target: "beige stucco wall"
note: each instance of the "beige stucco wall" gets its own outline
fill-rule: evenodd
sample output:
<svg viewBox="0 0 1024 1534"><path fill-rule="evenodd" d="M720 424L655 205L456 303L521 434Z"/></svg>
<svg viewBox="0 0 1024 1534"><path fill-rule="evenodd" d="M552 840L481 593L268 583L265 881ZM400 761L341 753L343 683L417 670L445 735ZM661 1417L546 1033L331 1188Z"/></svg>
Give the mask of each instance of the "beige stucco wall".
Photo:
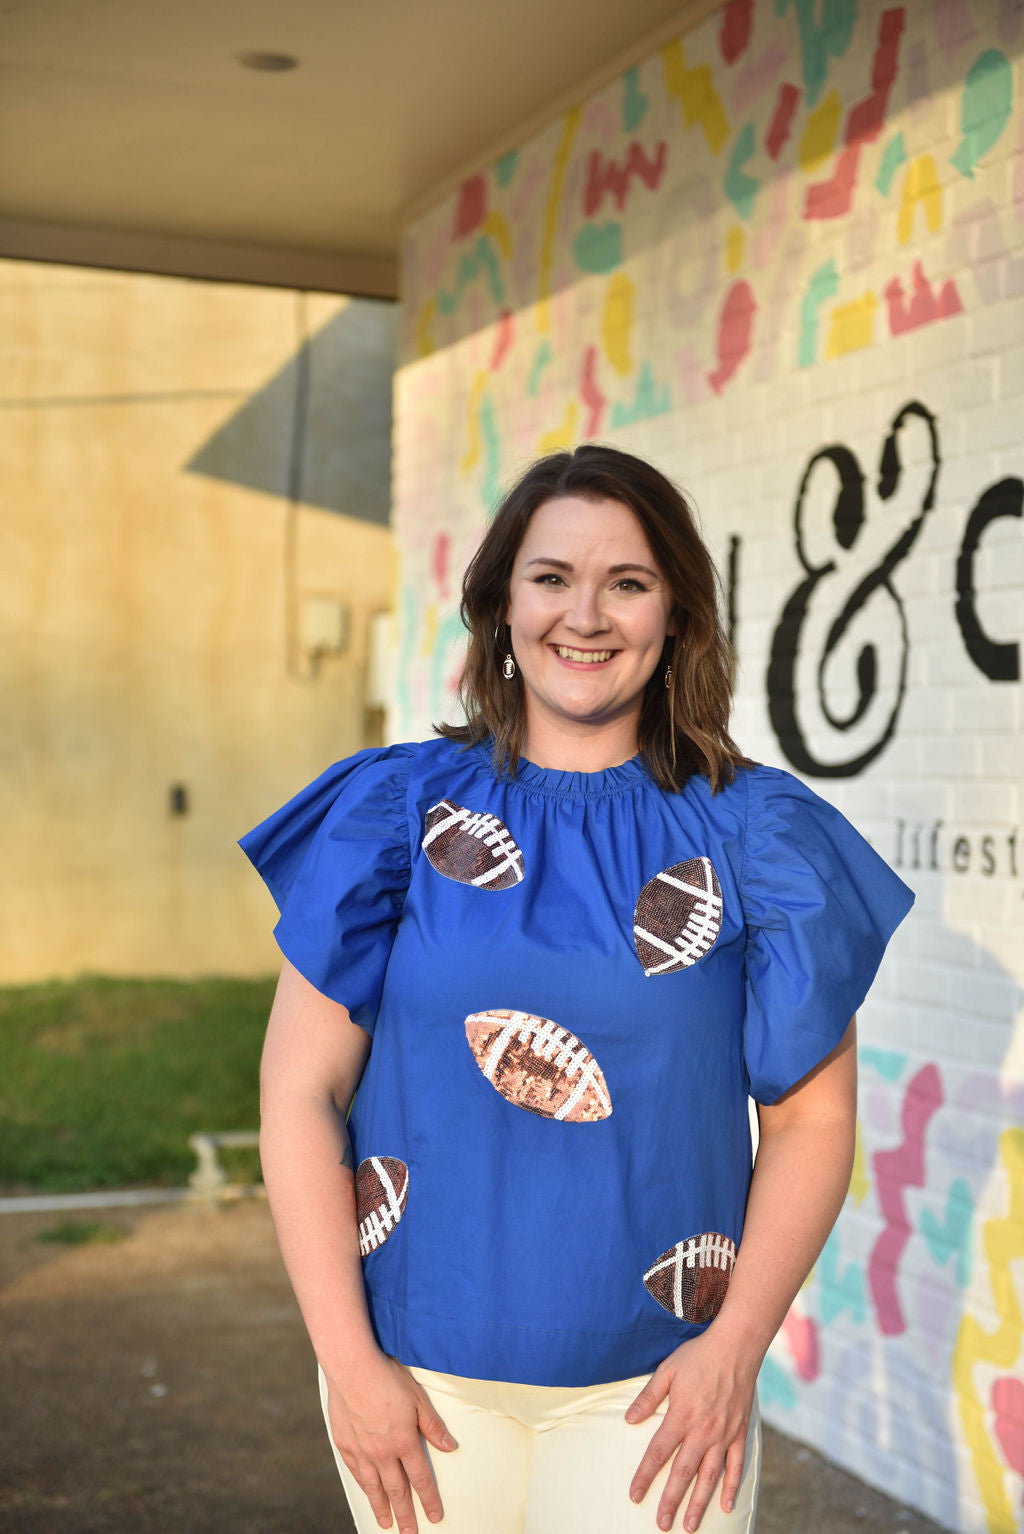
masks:
<svg viewBox="0 0 1024 1534"><path fill-rule="evenodd" d="M0 821L4 828L5 913L0 928L0 982L92 971L119 973L255 972L273 967L272 905L233 844L236 836L331 761L372 741L380 727L365 705L369 618L390 605L390 536L371 515L388 490L368 483L387 458L388 416L359 420L360 404L387 387L393 348L393 312L386 304L4 261L0 266L3 431L0 440L4 558L0 563L0 685L4 701L0 756ZM298 642L298 619L305 592L324 593L350 605L349 646L314 667ZM188 814L170 813L171 785L187 787ZM288 498L289 485L297 497L352 506L355 515ZM354 464L338 464L348 422ZM217 466L200 473L204 450ZM298 380L296 352L308 363Z"/></svg>

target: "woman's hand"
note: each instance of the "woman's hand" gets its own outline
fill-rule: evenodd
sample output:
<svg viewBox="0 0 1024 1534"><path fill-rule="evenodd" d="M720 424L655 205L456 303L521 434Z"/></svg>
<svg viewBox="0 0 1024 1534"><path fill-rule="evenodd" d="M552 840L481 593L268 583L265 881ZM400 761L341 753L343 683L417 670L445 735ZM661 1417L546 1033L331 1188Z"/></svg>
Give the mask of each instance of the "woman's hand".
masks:
<svg viewBox="0 0 1024 1534"><path fill-rule="evenodd" d="M742 1477L746 1438L760 1359L743 1359L715 1338L712 1329L682 1344L662 1362L626 1412L626 1421L636 1423L647 1419L667 1395L670 1401L662 1422L650 1441L630 1488L631 1500L641 1502L659 1470L674 1458L658 1507L658 1528L669 1530L689 1485L694 1482L686 1510L684 1528L696 1531L721 1476L721 1501L722 1511L731 1512Z"/></svg>
<svg viewBox="0 0 1024 1534"><path fill-rule="evenodd" d="M458 1447L420 1385L398 1362L381 1353L360 1366L357 1383L338 1384L327 1374L329 1416L333 1438L343 1461L364 1492L382 1529L391 1527L393 1510L400 1534L416 1534L417 1522L410 1491L415 1490L429 1521L438 1522L443 1515L440 1498L420 1435L436 1448L448 1452Z"/></svg>

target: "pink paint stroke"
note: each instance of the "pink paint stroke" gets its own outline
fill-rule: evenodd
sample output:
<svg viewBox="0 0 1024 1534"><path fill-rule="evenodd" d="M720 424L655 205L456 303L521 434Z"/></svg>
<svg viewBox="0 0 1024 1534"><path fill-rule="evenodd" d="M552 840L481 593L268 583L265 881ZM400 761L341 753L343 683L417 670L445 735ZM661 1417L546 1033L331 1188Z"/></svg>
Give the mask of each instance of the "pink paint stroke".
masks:
<svg viewBox="0 0 1024 1534"><path fill-rule="evenodd" d="M716 393L720 393L750 351L754 318L757 308L752 289L746 280L740 279L732 285L724 301L719 326L717 346L718 366L708 377L708 381Z"/></svg>
<svg viewBox="0 0 1024 1534"><path fill-rule="evenodd" d="M446 599L448 595L448 588L451 548L451 538L447 532L442 531L438 534L434 543L432 555L432 572L441 598Z"/></svg>
<svg viewBox="0 0 1024 1534"><path fill-rule="evenodd" d="M898 1147L874 1153L873 1160L879 1200L886 1225L875 1243L868 1264L869 1285L882 1335L899 1335L907 1329L897 1290L898 1268L911 1232L911 1226L905 1198L905 1188L925 1186L925 1136L930 1119L945 1100L938 1068L932 1063L922 1068L908 1083L901 1114L903 1141Z"/></svg>
<svg viewBox="0 0 1024 1534"><path fill-rule="evenodd" d="M661 139L657 144L653 155L649 157L641 144L635 141L631 142L624 161L605 160L599 151L593 151L589 158L583 200L583 213L588 218L593 218L599 211L607 196L611 196L618 211L623 212L633 179L641 180L649 190L656 190L664 175L667 161L668 145Z"/></svg>
<svg viewBox="0 0 1024 1534"><path fill-rule="evenodd" d="M791 1350L798 1376L807 1383L814 1382L820 1371L819 1334L817 1322L812 1318L800 1316L791 1309L783 1322L782 1329Z"/></svg>
<svg viewBox="0 0 1024 1534"><path fill-rule="evenodd" d="M583 424L583 438L594 438L600 433L607 403L606 397L598 386L596 376L598 360L597 346L591 345L586 350L581 371L580 394L588 413Z"/></svg>
<svg viewBox="0 0 1024 1534"><path fill-rule="evenodd" d="M1008 297L1024 295L1024 258L1011 255L1006 244L997 212L990 200L986 199L956 216L949 239L948 260L952 266L969 266L982 302L987 306Z"/></svg>
<svg viewBox="0 0 1024 1534"><path fill-rule="evenodd" d="M839 153L832 176L826 181L810 184L805 196L804 218L808 220L842 217L848 213L852 204L861 146L876 139L884 124L891 89L897 75L900 41L905 25L905 9L898 7L883 12L879 20L879 32L872 64L870 93L850 109L845 126L844 147Z"/></svg>
<svg viewBox="0 0 1024 1534"><path fill-rule="evenodd" d="M453 240L464 239L477 230L483 222L487 211L487 185L485 175L478 174L470 177L462 183L458 191L454 225L452 236Z"/></svg>
<svg viewBox="0 0 1024 1534"><path fill-rule="evenodd" d="M702 364L694 348L690 345L685 345L677 351L676 361L687 404L695 404L707 397L709 391Z"/></svg>
<svg viewBox="0 0 1024 1534"><path fill-rule="evenodd" d="M738 71L733 84L732 95L733 112L738 116L746 112L773 86L787 62L788 53L784 44L780 41L770 45L755 59Z"/></svg>
<svg viewBox="0 0 1024 1534"><path fill-rule="evenodd" d="M719 35L719 45L722 56L726 64L733 64L749 44L753 14L753 0L730 0L724 9Z"/></svg>
<svg viewBox="0 0 1024 1534"><path fill-rule="evenodd" d="M590 103L585 112L581 126L584 134L603 143L613 143L618 137L620 129L620 118L607 101L599 99Z"/></svg>
<svg viewBox="0 0 1024 1534"><path fill-rule="evenodd" d="M994 1381L991 1394L995 1434L1002 1450L1007 1464L1020 1475L1024 1475L1024 1382L1014 1376L1003 1376Z"/></svg>
<svg viewBox="0 0 1024 1534"><path fill-rule="evenodd" d="M515 332L515 321L511 310L506 309L501 312L498 323L492 352L488 366L490 371L495 372L500 368L513 343Z"/></svg>
<svg viewBox="0 0 1024 1534"><path fill-rule="evenodd" d="M916 260L912 269L913 293L908 303L901 280L895 275L884 288L890 331L894 336L906 333L938 320L963 312L963 306L953 278L948 279L937 288L933 287L924 274L921 260Z"/></svg>
<svg viewBox="0 0 1024 1534"><path fill-rule="evenodd" d="M801 94L798 88L788 83L784 83L780 86L776 106L765 137L765 150L773 161L777 160L790 135L797 105Z"/></svg>

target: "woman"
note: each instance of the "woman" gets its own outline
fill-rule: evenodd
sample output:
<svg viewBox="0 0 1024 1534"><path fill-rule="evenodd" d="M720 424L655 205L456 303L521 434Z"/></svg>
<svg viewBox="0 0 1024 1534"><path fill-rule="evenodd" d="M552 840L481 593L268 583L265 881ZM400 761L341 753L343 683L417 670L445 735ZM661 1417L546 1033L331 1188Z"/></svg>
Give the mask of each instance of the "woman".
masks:
<svg viewBox="0 0 1024 1534"><path fill-rule="evenodd" d="M286 959L263 1053L261 1155L281 1248L321 1367L322 1402L357 1529L417 1530L416 1507L457 1534L607 1534L672 1526L681 1504L685 1529L752 1530L760 1459L755 1382L765 1351L834 1222L848 1186L855 1137L855 1011L912 896L844 819L788 774L748 763L727 733L731 663L717 613L715 572L682 495L650 465L611 448L588 445L538 461L506 497L466 575L462 609L471 640L460 693L468 722L429 742L363 752L331 769L242 842L281 907L276 934ZM752 1176L748 1094L758 1102L759 1142Z"/></svg>

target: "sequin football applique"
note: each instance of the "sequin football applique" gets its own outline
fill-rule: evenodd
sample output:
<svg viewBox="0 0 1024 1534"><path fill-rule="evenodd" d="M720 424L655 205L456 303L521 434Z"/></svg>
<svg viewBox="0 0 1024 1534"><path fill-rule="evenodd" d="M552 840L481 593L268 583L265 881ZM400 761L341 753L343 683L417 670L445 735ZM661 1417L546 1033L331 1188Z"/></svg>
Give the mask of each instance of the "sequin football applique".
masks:
<svg viewBox="0 0 1024 1534"><path fill-rule="evenodd" d="M549 1020L528 1013L506 1009L495 1009L470 1015L465 1022L466 1035L476 1063L487 1080L506 1101L539 1116L572 1123L595 1122L609 1117L613 1108L603 1073L590 1051L576 1036Z"/></svg>
<svg viewBox="0 0 1024 1534"><path fill-rule="evenodd" d="M405 1163L397 1158L382 1156L366 1158L359 1163L355 1179L359 1248L361 1257L365 1257L385 1243L401 1219L406 1206L409 1184L409 1170Z"/></svg>
<svg viewBox="0 0 1024 1534"><path fill-rule="evenodd" d="M720 885L712 863L706 856L681 862L663 870L645 884L637 901L634 914L634 937L637 954L646 976L655 976L670 973L692 966L712 948L721 930L723 906Z"/></svg>
<svg viewBox="0 0 1024 1534"><path fill-rule="evenodd" d="M492 814L470 810L450 800L442 800L427 812L422 847L435 870L447 878L485 890L505 890L521 882L524 877L523 853L502 821Z"/></svg>
<svg viewBox="0 0 1024 1534"><path fill-rule="evenodd" d="M735 1261L737 1249L731 1238L717 1232L705 1232L682 1241L660 1256L644 1275L643 1281L649 1293L663 1308L680 1320L693 1324L703 1324L714 1319L722 1305Z"/></svg>

